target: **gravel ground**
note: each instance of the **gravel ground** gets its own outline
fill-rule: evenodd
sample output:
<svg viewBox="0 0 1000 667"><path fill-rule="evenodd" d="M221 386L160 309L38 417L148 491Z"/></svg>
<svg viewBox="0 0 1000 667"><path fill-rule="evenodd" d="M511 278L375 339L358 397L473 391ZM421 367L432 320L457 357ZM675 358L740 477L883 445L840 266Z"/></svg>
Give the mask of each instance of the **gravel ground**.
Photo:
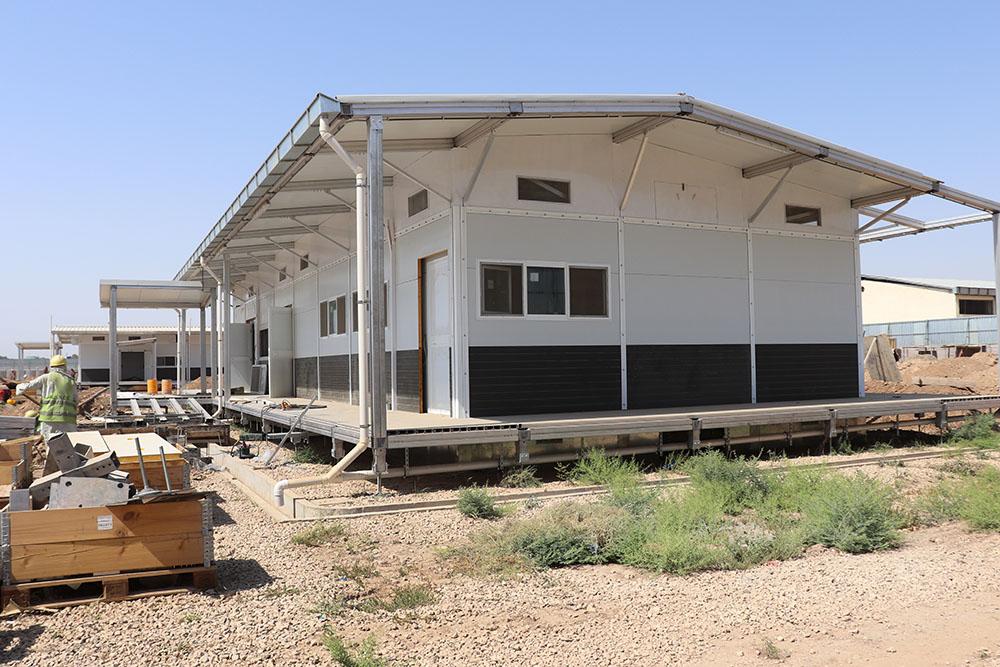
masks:
<svg viewBox="0 0 1000 667"><path fill-rule="evenodd" d="M908 533L904 547L885 553L852 556L814 547L803 558L742 571L704 573L685 577L657 576L616 565L550 571L507 582L452 576L434 553L437 547L456 543L483 524L449 511L360 518L341 523L347 533L326 546L312 547L292 544L290 537L311 523L275 523L220 473L210 473L195 479L197 487L216 492L216 552L222 583L218 592L81 606L49 614L28 614L0 623L0 661L29 665L302 665L330 663L320 641L325 624L352 642L374 633L383 654L395 661L416 665L561 665L769 664L759 652L768 638L787 657L787 664L1000 664L1000 534L970 534L957 524ZM393 612L350 609L324 616L313 608L333 597L377 595L386 598L401 585L430 585L437 601L417 610ZM918 487L942 474L933 461L865 469Z"/></svg>

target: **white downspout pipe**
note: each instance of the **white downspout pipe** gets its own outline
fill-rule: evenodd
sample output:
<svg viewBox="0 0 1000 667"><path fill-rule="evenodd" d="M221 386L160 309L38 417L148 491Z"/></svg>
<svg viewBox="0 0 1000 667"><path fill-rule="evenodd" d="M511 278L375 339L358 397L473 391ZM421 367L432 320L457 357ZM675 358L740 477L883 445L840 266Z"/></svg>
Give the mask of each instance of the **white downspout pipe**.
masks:
<svg viewBox="0 0 1000 667"><path fill-rule="evenodd" d="M203 256L198 258L201 266L216 282L216 302L213 309L212 331L218 334L213 342L215 346L215 359L212 365L213 393L219 397L219 403L215 412L210 416L214 419L218 418L223 412L222 386L219 380L219 368L222 355L222 337L217 322L221 312L221 299L222 280L207 264Z"/></svg>
<svg viewBox="0 0 1000 667"><path fill-rule="evenodd" d="M280 480L274 485L273 492L276 506L284 506L284 493L285 489L312 486L332 482L369 446L370 418L368 404L368 377L367 370L368 348L368 330L366 314L367 302L367 273L365 256L366 240L366 178L364 168L355 161L335 138L325 119L320 117L319 134L349 168L354 172L356 181L356 275L358 298L357 310L358 340L359 437L356 445L335 465L325 474L313 477Z"/></svg>

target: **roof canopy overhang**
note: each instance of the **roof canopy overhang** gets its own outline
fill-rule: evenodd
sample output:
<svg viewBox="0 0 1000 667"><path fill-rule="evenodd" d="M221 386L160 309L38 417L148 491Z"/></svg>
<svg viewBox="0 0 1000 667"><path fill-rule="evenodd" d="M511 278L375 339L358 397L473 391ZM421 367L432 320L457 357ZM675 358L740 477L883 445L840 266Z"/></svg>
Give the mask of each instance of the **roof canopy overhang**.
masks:
<svg viewBox="0 0 1000 667"><path fill-rule="evenodd" d="M101 280L99 290L101 308L110 308L112 288L116 291L116 308L147 309L175 308L179 309L200 308L207 306L214 296L214 290L205 288L200 281L118 280Z"/></svg>
<svg viewBox="0 0 1000 667"><path fill-rule="evenodd" d="M685 95L349 96L334 98L319 94L286 134L175 276L186 281L206 275L199 262L204 257L214 269L223 250L243 263L236 268L236 279L263 266L274 269L262 252L289 251L303 235L320 235L344 249L351 245L354 176L318 136L321 117L349 153L365 151L364 119L379 115L384 121L384 148L388 185L392 178L411 178L395 161L410 153L462 149L491 134L603 134L616 144L649 136L651 141L740 168L745 179L795 169L791 180L848 198L863 220L857 233L862 243L987 221L1000 209L1000 202L952 188L937 178ZM926 221L897 213L912 198L928 194L975 210L971 215ZM345 229L331 228L331 219L340 220Z"/></svg>
<svg viewBox="0 0 1000 667"><path fill-rule="evenodd" d="M50 350L50 342L15 342L15 347L20 350Z"/></svg>

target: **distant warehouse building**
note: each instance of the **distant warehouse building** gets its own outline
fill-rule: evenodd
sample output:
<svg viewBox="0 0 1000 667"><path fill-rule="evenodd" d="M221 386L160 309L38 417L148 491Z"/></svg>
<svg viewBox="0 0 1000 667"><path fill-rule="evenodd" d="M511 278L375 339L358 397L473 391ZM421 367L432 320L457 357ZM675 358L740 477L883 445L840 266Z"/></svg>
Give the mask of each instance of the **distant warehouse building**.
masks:
<svg viewBox="0 0 1000 667"><path fill-rule="evenodd" d="M863 275L862 281L863 324L903 322L923 320L935 320L960 317L995 315L995 282L981 280L910 278Z"/></svg>

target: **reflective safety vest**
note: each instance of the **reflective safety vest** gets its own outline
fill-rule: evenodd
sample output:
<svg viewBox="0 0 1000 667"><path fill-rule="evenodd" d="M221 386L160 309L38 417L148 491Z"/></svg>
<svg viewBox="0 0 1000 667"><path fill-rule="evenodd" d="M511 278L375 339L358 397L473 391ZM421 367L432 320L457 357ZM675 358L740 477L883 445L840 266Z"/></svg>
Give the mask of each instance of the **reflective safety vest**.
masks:
<svg viewBox="0 0 1000 667"><path fill-rule="evenodd" d="M38 417L39 421L51 423L75 423L77 415L77 399L75 381L70 377L56 371L48 373L46 379L47 387L43 390Z"/></svg>

